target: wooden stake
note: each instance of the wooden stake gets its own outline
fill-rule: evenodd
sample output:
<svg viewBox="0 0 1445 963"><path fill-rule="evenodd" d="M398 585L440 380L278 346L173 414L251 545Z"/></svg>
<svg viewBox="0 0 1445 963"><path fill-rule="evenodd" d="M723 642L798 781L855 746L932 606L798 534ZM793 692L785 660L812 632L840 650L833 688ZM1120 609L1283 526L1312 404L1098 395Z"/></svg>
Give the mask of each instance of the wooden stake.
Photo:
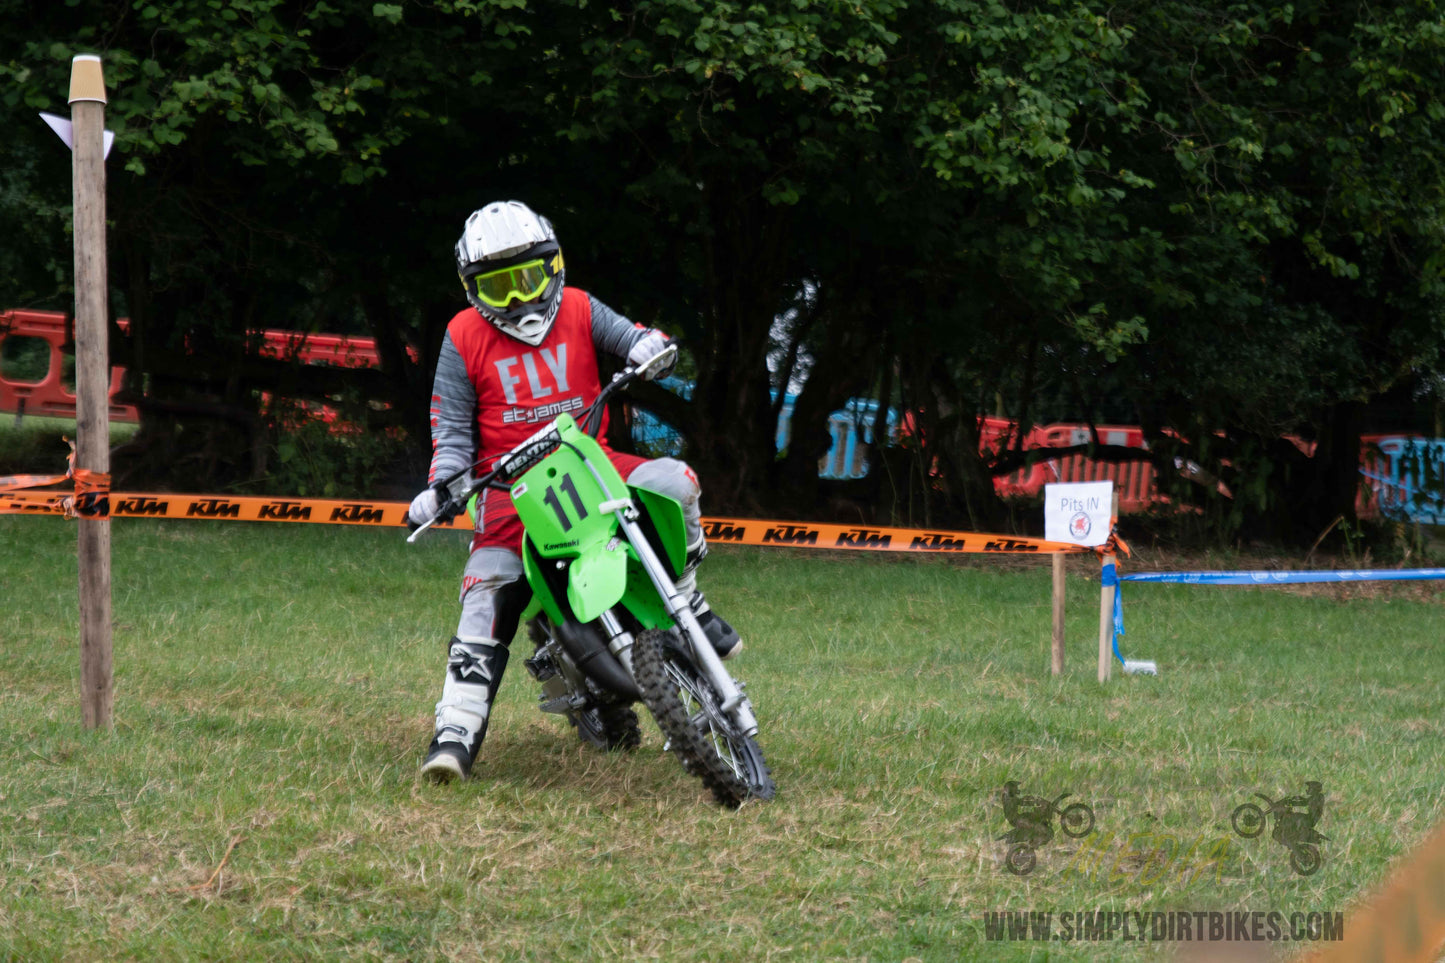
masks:
<svg viewBox="0 0 1445 963"><path fill-rule="evenodd" d="M1064 663L1064 613L1065 591L1065 556L1061 553L1055 553L1052 558L1052 649L1051 670L1053 676L1059 676L1063 673Z"/></svg>
<svg viewBox="0 0 1445 963"><path fill-rule="evenodd" d="M106 99L100 57L80 54L73 59L70 95L73 131L73 169L77 431L76 468L109 473L109 366L107 337L108 293L105 216L105 178L103 148ZM78 527L82 721L85 729L108 728L112 725L113 698L112 681L111 576L109 519L80 517Z"/></svg>
<svg viewBox="0 0 1445 963"><path fill-rule="evenodd" d="M1104 584L1101 588L1101 600L1099 630L1098 682L1102 683L1110 679L1112 667L1113 615L1116 586ZM1110 525L1111 533L1117 522L1119 498L1116 490L1112 499ZM1102 563L1104 568L1117 563L1113 552L1103 555Z"/></svg>

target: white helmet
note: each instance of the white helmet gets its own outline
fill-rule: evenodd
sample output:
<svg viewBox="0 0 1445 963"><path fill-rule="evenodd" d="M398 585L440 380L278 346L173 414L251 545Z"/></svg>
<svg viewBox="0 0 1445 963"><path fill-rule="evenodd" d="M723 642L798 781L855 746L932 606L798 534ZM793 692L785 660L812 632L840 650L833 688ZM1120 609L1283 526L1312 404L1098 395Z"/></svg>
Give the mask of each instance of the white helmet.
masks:
<svg viewBox="0 0 1445 963"><path fill-rule="evenodd" d="M563 258L551 223L519 201L494 202L472 213L455 248L457 269L470 304L500 331L529 345L538 345L546 336L556 318L561 303L564 280Z"/></svg>

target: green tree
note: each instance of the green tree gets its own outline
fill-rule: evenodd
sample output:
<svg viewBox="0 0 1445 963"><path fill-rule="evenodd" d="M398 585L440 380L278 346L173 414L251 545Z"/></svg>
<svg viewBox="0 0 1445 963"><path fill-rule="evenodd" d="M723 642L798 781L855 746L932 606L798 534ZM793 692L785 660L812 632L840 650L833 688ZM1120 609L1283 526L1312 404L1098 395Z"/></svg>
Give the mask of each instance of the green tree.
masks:
<svg viewBox="0 0 1445 963"><path fill-rule="evenodd" d="M1353 518L1364 407L1404 379L1436 369L1445 326L1440 270L1442 253L1442 111L1433 93L1445 79L1445 23L1433 4L1392 5L1303 3L1285 6L1153 4L1118 11L1133 32L1139 81L1155 109L1137 144L1138 168L1159 186L1139 216L1152 219L1171 249L1154 284L1132 290L1161 296L1170 323L1151 324L1151 340L1120 370L1163 459L1190 458L1224 480L1231 493L1222 527L1310 540L1337 517Z"/></svg>

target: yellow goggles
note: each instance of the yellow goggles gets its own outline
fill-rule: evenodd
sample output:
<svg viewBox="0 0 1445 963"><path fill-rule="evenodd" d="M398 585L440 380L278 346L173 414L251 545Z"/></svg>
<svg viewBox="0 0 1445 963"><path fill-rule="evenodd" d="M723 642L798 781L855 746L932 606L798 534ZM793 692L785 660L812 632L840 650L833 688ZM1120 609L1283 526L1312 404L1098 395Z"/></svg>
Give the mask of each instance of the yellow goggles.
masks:
<svg viewBox="0 0 1445 963"><path fill-rule="evenodd" d="M542 294L550 279L544 258L479 275L472 279L476 295L481 301L490 306L501 309L514 300L530 301Z"/></svg>

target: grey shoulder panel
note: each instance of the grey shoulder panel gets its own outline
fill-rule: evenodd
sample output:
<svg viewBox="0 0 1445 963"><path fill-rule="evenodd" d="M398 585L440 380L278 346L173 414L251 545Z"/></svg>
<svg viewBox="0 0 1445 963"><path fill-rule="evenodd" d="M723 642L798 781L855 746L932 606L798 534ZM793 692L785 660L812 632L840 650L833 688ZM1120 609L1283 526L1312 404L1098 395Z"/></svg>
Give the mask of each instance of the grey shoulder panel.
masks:
<svg viewBox="0 0 1445 963"><path fill-rule="evenodd" d="M428 481L433 481L470 466L478 451L476 394L459 351L448 333L445 337L439 354L430 407L433 452Z"/></svg>
<svg viewBox="0 0 1445 963"><path fill-rule="evenodd" d="M620 358L625 359L633 346L651 330L637 326L626 317L618 313L589 293L591 312L591 326L594 345L599 349Z"/></svg>

